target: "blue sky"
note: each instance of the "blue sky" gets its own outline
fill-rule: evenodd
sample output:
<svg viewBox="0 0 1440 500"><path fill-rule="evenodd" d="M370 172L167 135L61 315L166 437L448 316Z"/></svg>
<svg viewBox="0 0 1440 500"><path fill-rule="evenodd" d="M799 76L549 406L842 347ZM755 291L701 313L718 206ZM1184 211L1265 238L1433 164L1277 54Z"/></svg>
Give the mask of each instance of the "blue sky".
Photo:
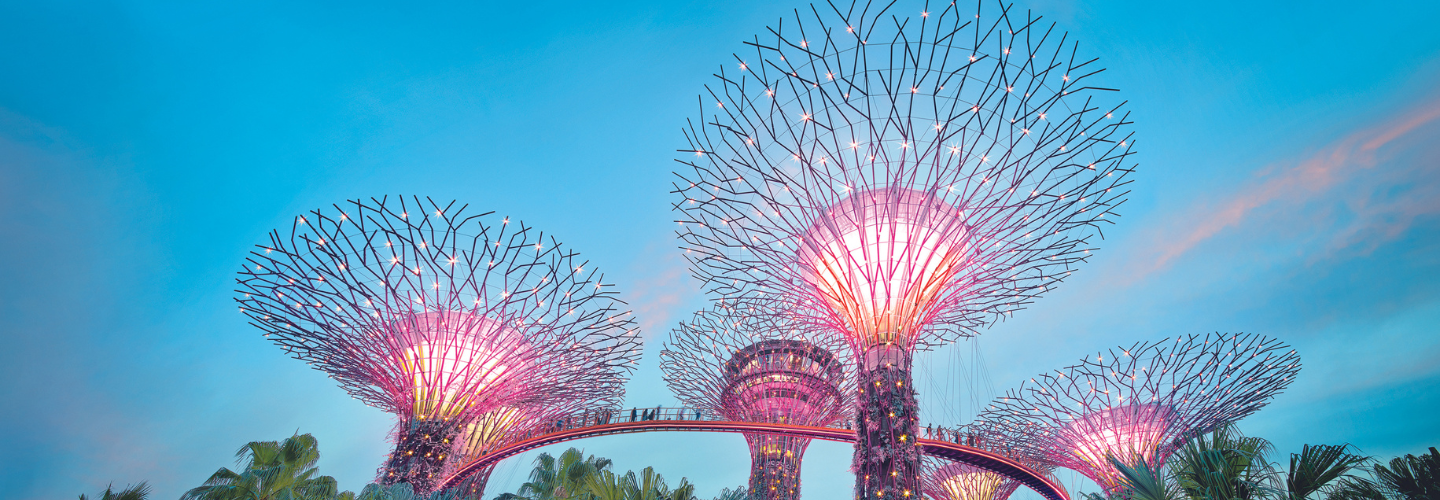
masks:
<svg viewBox="0 0 1440 500"><path fill-rule="evenodd" d="M242 320L231 300L235 272L250 246L300 212L349 198L402 193L455 199L525 220L589 256L632 302L651 342L628 395L635 405L669 404L655 358L668 327L703 304L676 251L668 205L672 154L708 76L749 38L799 4L766 2L542 3L444 6L18 2L0 2L0 284L0 402L0 489L9 498L59 498L143 479L155 485L157 498L174 498L224 465L243 442L314 432L322 446L321 470L356 490L372 477L386 450L390 418L351 399L321 374L285 357ZM1123 217L1090 264L1029 309L975 339L924 356L917 374L926 420L958 422L1011 383L1110 346L1186 333L1248 331L1280 337L1299 348L1306 367L1291 389L1241 426L1290 452L1307 443L1348 443L1386 457L1440 444L1440 244L1440 32L1440 4L1415 1L1370 8L1343 1L1261 6L1246 2L1044 2L1021 3L1070 31L1109 68L1104 81L1122 89L1134 108L1141 170ZM707 495L744 482L748 463L740 435L641 434L577 442L627 469L655 465L666 477L688 476ZM847 498L849 446L816 442L807 454L803 477L809 498ZM500 465L490 492L514 489L533 454ZM1087 482L1062 473L1068 486L1094 491ZM922 4L900 0L900 12Z"/></svg>

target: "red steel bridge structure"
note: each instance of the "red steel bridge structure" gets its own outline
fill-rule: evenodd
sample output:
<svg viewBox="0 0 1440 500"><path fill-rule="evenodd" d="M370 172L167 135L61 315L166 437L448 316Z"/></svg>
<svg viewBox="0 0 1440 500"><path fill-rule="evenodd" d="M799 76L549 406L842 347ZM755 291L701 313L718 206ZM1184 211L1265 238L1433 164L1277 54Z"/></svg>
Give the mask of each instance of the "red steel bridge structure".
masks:
<svg viewBox="0 0 1440 500"><path fill-rule="evenodd" d="M515 432L505 442L492 447L489 453L470 457L454 462L450 474L441 481L441 488L456 487L476 473L482 473L502 460L533 449L557 443L598 436L633 433L671 431L696 432L769 433L851 443L857 440L856 433L845 424L825 427L724 420L718 413L707 409L654 407L622 410L608 409L589 411L523 432ZM917 439L917 445L924 454L936 458L980 467L1016 480L1050 500L1071 500L1068 493L1054 478L1025 466L1019 461L995 452L938 439Z"/></svg>

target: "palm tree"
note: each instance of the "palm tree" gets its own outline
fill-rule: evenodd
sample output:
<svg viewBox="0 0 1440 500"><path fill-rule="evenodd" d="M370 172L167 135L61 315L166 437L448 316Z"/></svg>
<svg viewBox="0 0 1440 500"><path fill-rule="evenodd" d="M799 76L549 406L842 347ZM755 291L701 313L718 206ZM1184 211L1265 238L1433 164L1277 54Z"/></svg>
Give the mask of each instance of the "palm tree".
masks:
<svg viewBox="0 0 1440 500"><path fill-rule="evenodd" d="M364 487L361 492L354 500L412 500L415 498L413 487L408 483L395 483L387 486L379 484L370 484Z"/></svg>
<svg viewBox="0 0 1440 500"><path fill-rule="evenodd" d="M1418 457L1409 454L1391 460L1389 468L1376 463L1372 472L1376 481L1406 500L1440 500L1440 451L1431 446L1429 453Z"/></svg>
<svg viewBox="0 0 1440 500"><path fill-rule="evenodd" d="M1431 446L1428 454L1417 456L1408 454L1391 460L1388 467L1382 464L1375 464L1371 471L1372 480L1353 477L1343 480L1340 486L1327 495L1327 500L1440 500L1440 451Z"/></svg>
<svg viewBox="0 0 1440 500"><path fill-rule="evenodd" d="M654 471L653 467L645 467L638 476L633 471L627 472L623 482L627 500L694 500L694 487L686 478L682 478L680 484L673 490L669 487L663 477Z"/></svg>
<svg viewBox="0 0 1440 500"><path fill-rule="evenodd" d="M546 500L569 499L588 499L585 486L588 477L609 469L611 463L610 459L584 455L582 450L572 447L563 452L558 459L547 453L541 453L536 459L528 481L522 485L516 493L504 493L496 498L500 500Z"/></svg>
<svg viewBox="0 0 1440 500"><path fill-rule="evenodd" d="M617 477L612 471L602 470L585 478L584 486L584 492L589 495L595 500L627 500L626 484L623 478Z"/></svg>
<svg viewBox="0 0 1440 500"><path fill-rule="evenodd" d="M190 490L182 496L182 500L330 500L340 495L335 479L329 476L320 476L315 465L319 458L318 441L310 434L290 436L282 442L258 441L246 444L236 453L237 463L242 465L241 473L225 468L218 469L202 486Z"/></svg>
<svg viewBox="0 0 1440 500"><path fill-rule="evenodd" d="M1287 500L1306 500L1313 494L1320 491L1332 482L1338 479L1352 478L1351 470L1369 460L1368 457L1351 452L1352 446L1348 445L1305 445L1300 454L1291 454L1289 466L1285 479L1286 495Z"/></svg>
<svg viewBox="0 0 1440 500"><path fill-rule="evenodd" d="M119 491L113 491L113 485L108 485L105 491L101 493L97 500L146 500L150 492L150 486L143 481ZM78 500L90 500L85 494L80 494Z"/></svg>
<svg viewBox="0 0 1440 500"><path fill-rule="evenodd" d="M695 486L683 477L673 489L651 466L641 470L638 475L634 470L619 476L610 470L612 462L604 457L585 456L580 449L570 447L557 458L545 453L538 455L528 481L514 493L501 493L494 500L698 500L695 496ZM744 488L733 491L727 489L718 500L744 499ZM361 500L373 500L362 496Z"/></svg>
<svg viewBox="0 0 1440 500"><path fill-rule="evenodd" d="M1127 491L1125 497L1134 500L1175 500L1179 498L1179 493L1173 483L1166 476L1162 466L1153 466L1143 459L1137 460L1134 465L1126 465L1112 455L1107 458L1121 475ZM1151 456L1159 456L1158 450Z"/></svg>
<svg viewBox="0 0 1440 500"><path fill-rule="evenodd" d="M1265 457L1274 451L1273 445L1263 438L1243 436L1231 423L1217 428L1207 435L1200 435L1186 443L1169 461L1169 466L1179 488L1192 500L1249 500L1276 493L1276 489L1267 485L1274 471Z"/></svg>
<svg viewBox="0 0 1440 500"><path fill-rule="evenodd" d="M715 498L714 500L749 500L748 492L745 486L739 486L733 489L727 488L723 489Z"/></svg>

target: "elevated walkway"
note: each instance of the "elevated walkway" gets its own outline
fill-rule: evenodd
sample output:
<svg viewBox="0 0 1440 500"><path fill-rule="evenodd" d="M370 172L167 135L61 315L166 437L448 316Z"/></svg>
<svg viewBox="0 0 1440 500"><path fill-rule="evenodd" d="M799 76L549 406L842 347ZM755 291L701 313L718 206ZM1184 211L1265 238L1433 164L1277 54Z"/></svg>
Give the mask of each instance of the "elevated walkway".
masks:
<svg viewBox="0 0 1440 500"><path fill-rule="evenodd" d="M596 411L558 420L555 424L520 434L493 447L487 454L468 457L454 468L455 472L442 482L442 487L455 486L469 476L512 456L543 446L592 437L629 433L670 431L693 432L770 433L852 443L857 439L854 431L841 426L823 427L782 424L728 421L709 411L690 408L637 408L620 411ZM918 443L923 453L938 458L977 466L1017 480L1050 500L1071 500L1068 494L1058 482L996 452L936 439L919 439Z"/></svg>

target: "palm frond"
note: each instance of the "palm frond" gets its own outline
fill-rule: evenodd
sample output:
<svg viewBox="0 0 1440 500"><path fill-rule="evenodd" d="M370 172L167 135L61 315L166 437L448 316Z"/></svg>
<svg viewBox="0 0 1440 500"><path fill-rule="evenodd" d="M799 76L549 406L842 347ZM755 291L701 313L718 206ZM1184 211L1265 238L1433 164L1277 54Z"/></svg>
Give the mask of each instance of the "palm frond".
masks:
<svg viewBox="0 0 1440 500"><path fill-rule="evenodd" d="M1304 445L1300 454L1291 454L1289 468L1286 477L1286 488L1288 492L1289 500L1306 500L1313 494L1320 491L1333 481L1347 477L1352 477L1351 470L1369 460L1370 458L1351 451L1354 448L1348 445Z"/></svg>
<svg viewBox="0 0 1440 500"><path fill-rule="evenodd" d="M1125 464L1113 456L1109 456L1108 458L1117 471L1121 473L1123 481L1126 485L1133 500L1175 500L1177 495L1173 486L1166 478L1161 466L1152 466L1143 459L1138 460L1132 465ZM1144 456L1139 454L1135 456Z"/></svg>
<svg viewBox="0 0 1440 500"><path fill-rule="evenodd" d="M1408 454L1391 460L1388 467L1380 464L1375 465L1372 472L1376 482L1407 500L1431 500L1440 499L1440 452L1435 447L1431 447L1428 454L1417 456Z"/></svg>

